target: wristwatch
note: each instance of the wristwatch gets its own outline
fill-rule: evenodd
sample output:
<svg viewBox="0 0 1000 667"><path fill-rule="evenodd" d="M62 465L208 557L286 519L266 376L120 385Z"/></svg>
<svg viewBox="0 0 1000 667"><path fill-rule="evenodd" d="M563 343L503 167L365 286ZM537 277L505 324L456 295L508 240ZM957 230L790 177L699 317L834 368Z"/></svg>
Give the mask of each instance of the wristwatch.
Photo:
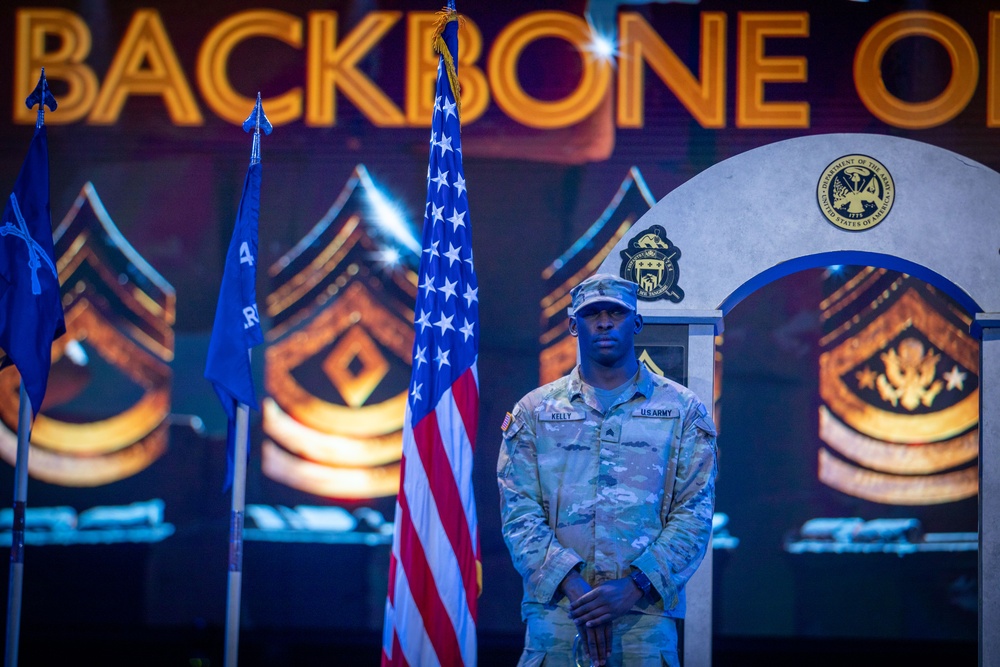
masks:
<svg viewBox="0 0 1000 667"><path fill-rule="evenodd" d="M639 569L633 568L629 576L632 581L642 593L644 597L646 597L652 601L656 601L659 597L658 593L654 589L648 577Z"/></svg>

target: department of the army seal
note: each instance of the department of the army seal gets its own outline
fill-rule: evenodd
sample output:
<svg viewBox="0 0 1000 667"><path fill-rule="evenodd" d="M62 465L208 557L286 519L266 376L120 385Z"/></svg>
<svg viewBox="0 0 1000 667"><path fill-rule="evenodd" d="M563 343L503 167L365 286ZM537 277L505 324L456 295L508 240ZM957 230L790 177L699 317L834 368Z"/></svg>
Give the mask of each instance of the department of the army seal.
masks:
<svg viewBox="0 0 1000 667"><path fill-rule="evenodd" d="M883 220L891 209L894 199L894 184L891 175L884 165L869 156L854 154L841 157L830 164L824 171L819 181L817 191L818 204L825 218L840 228L851 231L861 231L869 229Z"/></svg>
<svg viewBox="0 0 1000 667"><path fill-rule="evenodd" d="M680 250L670 242L662 226L655 225L633 237L627 249L621 251L622 264L620 271L621 277L638 285L637 295L639 299L649 301L665 299L678 303L684 298L684 292L677 284L679 277L679 269L677 263L681 255Z"/></svg>

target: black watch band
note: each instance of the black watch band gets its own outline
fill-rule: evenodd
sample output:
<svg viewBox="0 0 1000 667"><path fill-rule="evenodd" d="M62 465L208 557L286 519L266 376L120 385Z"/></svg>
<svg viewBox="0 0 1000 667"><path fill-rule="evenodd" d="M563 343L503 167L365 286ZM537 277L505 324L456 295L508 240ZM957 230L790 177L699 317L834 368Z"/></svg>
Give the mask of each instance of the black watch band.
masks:
<svg viewBox="0 0 1000 667"><path fill-rule="evenodd" d="M636 569L633 569L629 576L632 581L637 587L642 592L643 596L655 601L657 596L648 577L640 570Z"/></svg>

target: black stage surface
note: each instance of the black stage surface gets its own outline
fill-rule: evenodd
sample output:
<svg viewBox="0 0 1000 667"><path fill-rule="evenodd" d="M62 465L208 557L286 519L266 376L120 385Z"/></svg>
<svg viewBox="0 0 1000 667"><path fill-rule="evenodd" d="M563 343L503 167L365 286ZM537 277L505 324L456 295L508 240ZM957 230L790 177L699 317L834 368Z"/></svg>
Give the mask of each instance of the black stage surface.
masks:
<svg viewBox="0 0 1000 667"><path fill-rule="evenodd" d="M24 667L51 667L55 665L99 665L103 667L208 667L223 665L223 628L123 631L81 627L37 630L22 637L19 666ZM715 637L713 667L797 666L824 667L828 666L879 667L890 665L947 665L951 667L977 664L977 645L969 642L934 642L838 638L834 639ZM380 637L356 633L337 637L338 632L302 632L253 630L242 638L239 651L240 667L332 665L379 666ZM480 636L479 667L511 667L516 664L520 649L521 636Z"/></svg>

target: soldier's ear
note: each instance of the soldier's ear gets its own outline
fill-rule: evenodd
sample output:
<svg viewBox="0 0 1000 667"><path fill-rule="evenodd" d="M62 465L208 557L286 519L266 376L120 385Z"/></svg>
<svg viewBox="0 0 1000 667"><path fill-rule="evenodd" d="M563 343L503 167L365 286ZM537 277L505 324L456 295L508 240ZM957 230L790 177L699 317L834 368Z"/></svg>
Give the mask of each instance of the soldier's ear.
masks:
<svg viewBox="0 0 1000 667"><path fill-rule="evenodd" d="M578 325L577 320L575 316L570 316L568 323L568 328L570 335L574 337L578 336Z"/></svg>
<svg viewBox="0 0 1000 667"><path fill-rule="evenodd" d="M639 334L643 327L643 319L640 314L636 313L634 317L634 334Z"/></svg>

